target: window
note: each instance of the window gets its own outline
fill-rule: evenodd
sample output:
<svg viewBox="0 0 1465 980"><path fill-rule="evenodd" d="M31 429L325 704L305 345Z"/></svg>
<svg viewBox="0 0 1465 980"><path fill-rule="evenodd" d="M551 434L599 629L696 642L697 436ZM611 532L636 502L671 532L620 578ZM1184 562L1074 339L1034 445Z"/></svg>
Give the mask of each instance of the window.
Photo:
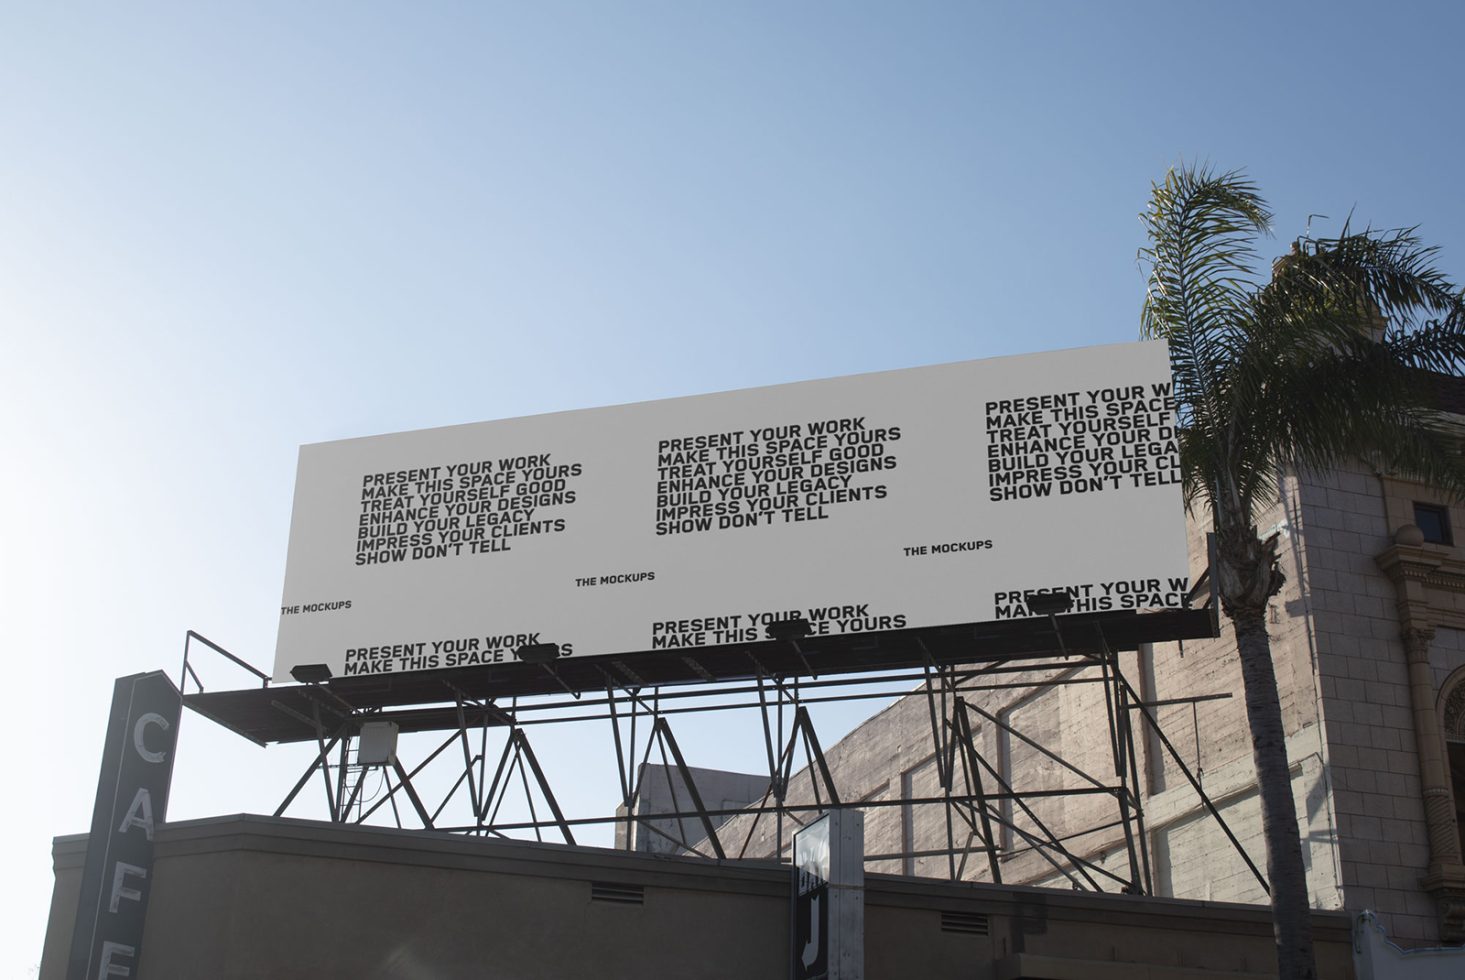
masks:
<svg viewBox="0 0 1465 980"><path fill-rule="evenodd" d="M1440 505L1415 502L1414 507L1414 523L1421 529L1426 542L1445 545L1453 545L1448 509Z"/></svg>

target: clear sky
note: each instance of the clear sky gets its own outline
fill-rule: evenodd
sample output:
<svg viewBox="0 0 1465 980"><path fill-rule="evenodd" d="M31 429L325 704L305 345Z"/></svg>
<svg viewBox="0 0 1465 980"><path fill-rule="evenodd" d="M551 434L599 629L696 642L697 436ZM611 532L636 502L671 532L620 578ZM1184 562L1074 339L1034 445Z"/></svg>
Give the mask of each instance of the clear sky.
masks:
<svg viewBox="0 0 1465 980"><path fill-rule="evenodd" d="M1134 338L1143 286L1135 257L1149 184L1182 158L1247 169L1275 206L1277 253L1309 225L1417 225L1455 280L1465 278L1465 197L1461 193L1462 10L1458 3L1164 3L45 4L0 5L0 501L0 621L11 690L7 886L0 974L21 976L37 962L51 886L50 837L87 830L113 677L178 664L185 629L195 628L264 667L271 663L298 444L350 436ZM170 817L270 810L304 763L293 749L260 750L186 715ZM761 759L713 736L693 739L692 764L756 767ZM613 770L585 781L584 795L613 806Z"/></svg>

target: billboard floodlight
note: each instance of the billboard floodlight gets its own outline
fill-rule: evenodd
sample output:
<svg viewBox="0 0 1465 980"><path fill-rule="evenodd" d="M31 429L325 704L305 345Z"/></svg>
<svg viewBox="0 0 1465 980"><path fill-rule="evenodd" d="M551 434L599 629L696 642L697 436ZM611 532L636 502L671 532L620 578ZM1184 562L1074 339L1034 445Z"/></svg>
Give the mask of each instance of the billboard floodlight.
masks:
<svg viewBox="0 0 1465 980"><path fill-rule="evenodd" d="M1024 595L1024 603L1032 615L1045 616L1051 616L1065 613L1071 610L1073 603L1073 597L1066 591L1055 591L1051 592L1029 592Z"/></svg>
<svg viewBox="0 0 1465 980"><path fill-rule="evenodd" d="M811 635L812 627L808 620L800 617L768 623L765 629L766 636L773 640L796 640Z"/></svg>
<svg viewBox="0 0 1465 980"><path fill-rule="evenodd" d="M327 682L333 675L329 665L323 663L298 664L290 670L292 678L298 682L315 684Z"/></svg>
<svg viewBox="0 0 1465 980"><path fill-rule="evenodd" d="M555 643L541 643L520 646L516 652L517 657L521 662L532 663L549 663L558 659L560 655L559 645Z"/></svg>
<svg viewBox="0 0 1465 980"><path fill-rule="evenodd" d="M808 620L801 617L794 617L789 619L770 622L765 627L766 636L771 640L788 642L804 668L814 679L818 680L818 675L809 662L799 644L799 640L812 634L813 630Z"/></svg>

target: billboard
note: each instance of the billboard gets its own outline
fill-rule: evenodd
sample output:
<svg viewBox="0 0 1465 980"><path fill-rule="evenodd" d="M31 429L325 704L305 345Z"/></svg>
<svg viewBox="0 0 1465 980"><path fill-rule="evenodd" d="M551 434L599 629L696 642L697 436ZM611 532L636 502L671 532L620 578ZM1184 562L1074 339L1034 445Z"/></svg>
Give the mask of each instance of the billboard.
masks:
<svg viewBox="0 0 1465 980"><path fill-rule="evenodd" d="M1144 342L950 364L306 445L300 453L274 673L282 681L297 664L327 663L336 677L511 662L520 646L559 643L561 657L674 650L762 640L768 622L801 616L820 636L997 620L1028 616L1021 597L1031 590L1068 589L1079 612L1180 606L1186 589L1187 563L1168 354L1163 342Z"/></svg>

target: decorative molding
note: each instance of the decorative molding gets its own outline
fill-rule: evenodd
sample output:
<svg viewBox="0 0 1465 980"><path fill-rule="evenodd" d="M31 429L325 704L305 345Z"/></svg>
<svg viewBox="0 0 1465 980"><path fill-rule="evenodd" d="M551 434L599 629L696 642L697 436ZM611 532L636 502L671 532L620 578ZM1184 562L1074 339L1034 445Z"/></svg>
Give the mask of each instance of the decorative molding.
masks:
<svg viewBox="0 0 1465 980"><path fill-rule="evenodd" d="M1451 943L1465 941L1465 896L1447 895L1437 899L1440 921L1441 942Z"/></svg>
<svg viewBox="0 0 1465 980"><path fill-rule="evenodd" d="M1412 661L1418 661L1427 665L1429 661L1429 651L1436 634L1434 626L1407 626L1401 629L1401 638L1408 658ZM1405 622L1419 622L1418 617L1407 617Z"/></svg>
<svg viewBox="0 0 1465 980"><path fill-rule="evenodd" d="M1442 734L1448 739L1465 740L1465 666L1453 672L1443 685L1441 719Z"/></svg>
<svg viewBox="0 0 1465 980"><path fill-rule="evenodd" d="M1433 545L1412 546L1395 543L1376 556L1376 564L1395 586L1398 596L1398 610L1405 629L1442 627L1465 629L1465 560L1456 557L1454 549Z"/></svg>
<svg viewBox="0 0 1465 980"><path fill-rule="evenodd" d="M1411 672L1412 708L1417 738L1421 739L1419 759L1424 807L1431 854L1431 872L1420 883L1435 903L1442 943L1465 942L1465 867L1461 863L1461 852L1449 771L1441 738L1465 738L1465 668L1456 671L1441 687L1437 701L1423 694L1423 688L1430 688L1429 650L1437 627L1465 629L1465 565L1456 549L1436 545L1395 543L1376 556L1377 565L1395 586L1401 636Z"/></svg>
<svg viewBox="0 0 1465 980"><path fill-rule="evenodd" d="M1441 942L1449 944L1465 942L1465 866L1432 866L1430 873L1420 880L1421 887L1435 900Z"/></svg>

